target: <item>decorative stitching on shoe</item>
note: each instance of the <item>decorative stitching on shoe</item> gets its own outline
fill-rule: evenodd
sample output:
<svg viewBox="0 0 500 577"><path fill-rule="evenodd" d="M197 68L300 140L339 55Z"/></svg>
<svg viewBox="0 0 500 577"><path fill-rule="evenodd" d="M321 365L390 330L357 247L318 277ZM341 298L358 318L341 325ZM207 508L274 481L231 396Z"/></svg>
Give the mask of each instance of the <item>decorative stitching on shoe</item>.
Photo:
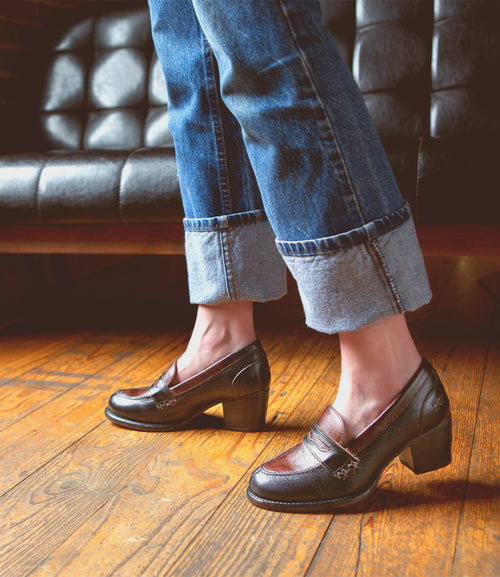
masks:
<svg viewBox="0 0 500 577"><path fill-rule="evenodd" d="M164 409L169 407L174 406L177 404L177 401L174 396L174 398L158 402L155 403L156 405L159 409Z"/></svg>
<svg viewBox="0 0 500 577"><path fill-rule="evenodd" d="M332 471L332 474L335 478L343 480L348 478L349 475L359 467L359 460L354 462L354 460L335 472Z"/></svg>
<svg viewBox="0 0 500 577"><path fill-rule="evenodd" d="M324 444L330 448L330 454L328 458L321 458L316 454L316 450L326 452L319 448L309 435L304 438L303 443L310 452L318 461L320 465L327 469L334 478L344 480L354 471L359 467L359 459L327 435L315 424L311 430ZM343 463L339 468L335 469L328 465L328 460L335 455L342 455L344 458L349 457L348 461Z"/></svg>

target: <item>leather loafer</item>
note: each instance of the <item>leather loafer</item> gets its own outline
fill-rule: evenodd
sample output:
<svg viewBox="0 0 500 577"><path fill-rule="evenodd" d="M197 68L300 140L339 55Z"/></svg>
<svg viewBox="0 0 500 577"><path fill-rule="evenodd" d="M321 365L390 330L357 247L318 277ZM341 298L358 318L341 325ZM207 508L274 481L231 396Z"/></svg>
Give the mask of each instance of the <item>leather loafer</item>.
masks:
<svg viewBox="0 0 500 577"><path fill-rule="evenodd" d="M252 475L247 497L254 505L267 509L286 512L313 512L326 511L350 505L367 497L376 489L378 481L384 469L398 454L402 463L418 474L444 467L451 462L451 418L448 398L439 377L429 363L424 359L419 369L393 403L366 429L357 437L346 444L343 443L344 425L342 418L330 405L300 444L260 467Z"/></svg>
<svg viewBox="0 0 500 577"><path fill-rule="evenodd" d="M226 428L234 430L247 431L262 430L265 424L269 390L270 372L266 355L259 340L228 356L193 377L182 382L178 382L175 362L151 387L121 390L113 394L105 411L106 416L114 423L132 429L147 431L170 431L183 428L193 419L209 407L222 403Z"/></svg>

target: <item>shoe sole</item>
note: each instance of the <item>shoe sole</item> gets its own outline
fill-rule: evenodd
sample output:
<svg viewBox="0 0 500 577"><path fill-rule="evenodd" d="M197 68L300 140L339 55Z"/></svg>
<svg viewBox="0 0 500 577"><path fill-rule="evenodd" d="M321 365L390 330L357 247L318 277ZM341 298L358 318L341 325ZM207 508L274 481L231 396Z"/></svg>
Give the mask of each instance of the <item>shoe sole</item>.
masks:
<svg viewBox="0 0 500 577"><path fill-rule="evenodd" d="M247 491L247 497L252 504L261 508L278 512L293 513L314 513L329 512L353 505L367 498L376 490L380 476L380 474L373 484L367 490L360 494L353 496L329 500L302 502L284 502L269 500L259 497L252 492L250 488Z"/></svg>
<svg viewBox="0 0 500 577"><path fill-rule="evenodd" d="M138 421L129 420L116 414L107 407L105 410L105 415L110 421L119 426L139 431L154 432L164 432L180 430L184 428L192 421L202 414L202 411L185 421L174 423L165 424L157 423L145 423Z"/></svg>
<svg viewBox="0 0 500 577"><path fill-rule="evenodd" d="M108 405L105 410L105 416L112 422L117 425L122 427L140 431L153 432L170 432L185 429L191 422L204 413L204 411L218 404L223 405L225 429L242 432L257 432L262 431L265 427L269 389L257 393L239 398L227 400L222 400L209 404L200 411L183 421L166 423L150 423L131 420L117 414L112 411ZM247 406L249 401L253 403L257 401L257 411L254 413L251 406Z"/></svg>

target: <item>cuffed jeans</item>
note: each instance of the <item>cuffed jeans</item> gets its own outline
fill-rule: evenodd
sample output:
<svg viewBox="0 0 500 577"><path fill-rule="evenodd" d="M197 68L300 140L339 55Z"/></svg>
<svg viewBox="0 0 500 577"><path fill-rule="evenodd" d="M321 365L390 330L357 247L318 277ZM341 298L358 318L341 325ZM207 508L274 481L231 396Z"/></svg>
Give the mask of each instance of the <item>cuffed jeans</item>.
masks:
<svg viewBox="0 0 500 577"><path fill-rule="evenodd" d="M402 198L381 145L357 87L330 34L321 26L321 8L316 0L149 0L154 44L167 81L170 129L174 139L185 218L185 241L191 303L213 305L236 300L260 302L279 298L286 293L286 266L297 281L308 326L325 333L355 330L383 318L418 308L430 300L430 290L409 206Z"/></svg>

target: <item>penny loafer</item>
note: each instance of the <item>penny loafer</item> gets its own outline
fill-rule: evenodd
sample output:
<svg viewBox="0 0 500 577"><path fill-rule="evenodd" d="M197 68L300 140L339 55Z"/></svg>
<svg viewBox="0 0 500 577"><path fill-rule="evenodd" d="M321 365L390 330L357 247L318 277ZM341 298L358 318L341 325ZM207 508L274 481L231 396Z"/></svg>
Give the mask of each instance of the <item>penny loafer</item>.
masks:
<svg viewBox="0 0 500 577"><path fill-rule="evenodd" d="M115 424L133 429L147 431L170 431L183 428L194 418L210 407L222 403L226 428L241 431L261 431L265 424L269 390L270 372L266 354L258 340L242 349L227 356L193 377L182 382L178 382L175 362L151 387L120 390L113 394L105 411L106 416Z"/></svg>
<svg viewBox="0 0 500 577"><path fill-rule="evenodd" d="M401 462L415 473L420 474L446 466L451 462L451 418L448 398L437 374L427 361L423 360L418 370L394 402L366 429L357 437L346 444L343 443L344 425L342 418L330 405L300 444L260 467L252 474L247 494L249 499L254 505L267 509L286 512L313 512L326 511L350 505L367 497L376 489L379 478L388 464L399 455Z"/></svg>

